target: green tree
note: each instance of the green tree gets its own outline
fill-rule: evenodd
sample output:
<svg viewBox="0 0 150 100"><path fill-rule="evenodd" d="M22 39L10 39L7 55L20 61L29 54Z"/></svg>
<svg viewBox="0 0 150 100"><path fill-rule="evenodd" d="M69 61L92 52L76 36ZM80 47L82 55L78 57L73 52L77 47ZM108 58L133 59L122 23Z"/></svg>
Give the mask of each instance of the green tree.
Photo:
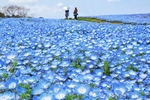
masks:
<svg viewBox="0 0 150 100"><path fill-rule="evenodd" d="M0 12L0 17L3 17L1 18L5 17L4 13Z"/></svg>

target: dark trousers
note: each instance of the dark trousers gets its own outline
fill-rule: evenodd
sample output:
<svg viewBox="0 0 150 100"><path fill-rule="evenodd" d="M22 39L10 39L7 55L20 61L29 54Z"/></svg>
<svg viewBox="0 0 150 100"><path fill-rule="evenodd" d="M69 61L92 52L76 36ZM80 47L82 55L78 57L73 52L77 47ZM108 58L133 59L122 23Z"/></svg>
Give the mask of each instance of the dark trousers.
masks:
<svg viewBox="0 0 150 100"><path fill-rule="evenodd" d="M74 18L77 19L77 15L74 15Z"/></svg>

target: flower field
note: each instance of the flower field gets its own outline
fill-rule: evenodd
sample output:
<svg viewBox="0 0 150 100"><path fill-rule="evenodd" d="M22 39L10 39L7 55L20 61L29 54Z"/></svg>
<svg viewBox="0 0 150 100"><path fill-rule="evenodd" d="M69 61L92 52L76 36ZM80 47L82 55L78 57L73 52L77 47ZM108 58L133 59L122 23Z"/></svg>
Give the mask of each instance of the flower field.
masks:
<svg viewBox="0 0 150 100"><path fill-rule="evenodd" d="M0 92L0 100L150 100L150 27L149 23L146 25L119 24L99 23L88 22L75 20L52 19L34 18L19 18L17 19L13 18L5 19L0 19Z"/></svg>
<svg viewBox="0 0 150 100"><path fill-rule="evenodd" d="M130 14L116 15L108 15L110 16L106 15L96 16L95 17L99 19L104 19L110 21L120 21L124 23L139 24L141 24L150 25L150 13L145 13L147 14Z"/></svg>

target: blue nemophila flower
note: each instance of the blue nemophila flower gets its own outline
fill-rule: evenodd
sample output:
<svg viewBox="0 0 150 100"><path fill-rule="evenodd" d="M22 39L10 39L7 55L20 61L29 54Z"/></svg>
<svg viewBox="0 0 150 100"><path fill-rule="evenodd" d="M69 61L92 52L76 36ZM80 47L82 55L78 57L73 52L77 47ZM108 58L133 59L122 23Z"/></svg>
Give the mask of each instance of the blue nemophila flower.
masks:
<svg viewBox="0 0 150 100"><path fill-rule="evenodd" d="M92 54L91 51L85 51L85 56L90 57L91 57Z"/></svg>
<svg viewBox="0 0 150 100"><path fill-rule="evenodd" d="M133 45L131 44L127 44L127 48L130 49L134 48L133 47Z"/></svg>
<svg viewBox="0 0 150 100"><path fill-rule="evenodd" d="M73 81L70 81L66 83L66 86L72 89L73 88L79 85L77 84L79 83L77 83Z"/></svg>
<svg viewBox="0 0 150 100"><path fill-rule="evenodd" d="M145 79L147 76L147 74L141 73L139 75L140 78Z"/></svg>
<svg viewBox="0 0 150 100"><path fill-rule="evenodd" d="M61 55L61 51L57 50L54 54L56 56L60 56Z"/></svg>
<svg viewBox="0 0 150 100"><path fill-rule="evenodd" d="M46 65L45 65L41 68L46 71L49 70L50 66ZM54 68L55 68L55 67L54 66Z"/></svg>
<svg viewBox="0 0 150 100"><path fill-rule="evenodd" d="M53 64L49 67L53 68L57 68L58 64L60 64L60 61L58 60L54 60L50 63Z"/></svg>
<svg viewBox="0 0 150 100"><path fill-rule="evenodd" d="M52 45L50 43L46 43L44 44L45 48L48 48Z"/></svg>
<svg viewBox="0 0 150 100"><path fill-rule="evenodd" d="M80 76L78 76L74 78L73 77L73 81L77 82L81 82L81 83L85 81L83 79L84 75L78 74Z"/></svg>
<svg viewBox="0 0 150 100"><path fill-rule="evenodd" d="M106 94L102 92L101 91L99 95L100 99L100 100L103 99L101 100L105 100L106 96Z"/></svg>
<svg viewBox="0 0 150 100"><path fill-rule="evenodd" d="M94 70L95 75L101 77L103 74L103 70L101 69L96 69L98 70Z"/></svg>
<svg viewBox="0 0 150 100"><path fill-rule="evenodd" d="M59 91L55 93L55 98L59 100L64 99L67 93L66 91L61 89L60 91L59 89Z"/></svg>
<svg viewBox="0 0 150 100"><path fill-rule="evenodd" d="M20 70L17 70L15 74L18 78L21 74Z"/></svg>
<svg viewBox="0 0 150 100"><path fill-rule="evenodd" d="M94 54L93 55L92 54L90 58L95 61L98 59L98 55Z"/></svg>
<svg viewBox="0 0 150 100"><path fill-rule="evenodd" d="M46 94L48 93L43 93L37 98L40 100L54 100L54 98L53 94L48 94L50 93Z"/></svg>
<svg viewBox="0 0 150 100"><path fill-rule="evenodd" d="M129 49L127 49L126 52L127 55L132 55L134 53L133 50Z"/></svg>
<svg viewBox="0 0 150 100"><path fill-rule="evenodd" d="M32 100L40 100L38 96L34 96L33 95Z"/></svg>
<svg viewBox="0 0 150 100"><path fill-rule="evenodd" d="M32 90L32 94L35 95L39 95L43 93L45 91L40 87L33 87Z"/></svg>
<svg viewBox="0 0 150 100"><path fill-rule="evenodd" d="M16 55L15 53L11 52L6 55L7 59L11 60L15 59Z"/></svg>
<svg viewBox="0 0 150 100"><path fill-rule="evenodd" d="M5 87L8 89L15 89L18 83L18 80L14 78L11 78L7 80L5 84Z"/></svg>
<svg viewBox="0 0 150 100"><path fill-rule="evenodd" d="M59 66L66 67L68 67L70 63L68 62L70 61L62 61Z"/></svg>
<svg viewBox="0 0 150 100"><path fill-rule="evenodd" d="M91 68L89 69L94 68L94 66L95 66L93 62L90 62L87 66L87 68Z"/></svg>
<svg viewBox="0 0 150 100"><path fill-rule="evenodd" d="M26 57L31 56L33 54L30 52L26 52L26 54L25 52L23 56Z"/></svg>
<svg viewBox="0 0 150 100"><path fill-rule="evenodd" d="M89 96L93 98L94 99L95 98L96 99L99 95L100 91L96 89L91 89L93 90L89 91Z"/></svg>
<svg viewBox="0 0 150 100"><path fill-rule="evenodd" d="M6 89L5 88L5 83L4 82L0 82L0 90Z"/></svg>
<svg viewBox="0 0 150 100"><path fill-rule="evenodd" d="M37 79L37 76L29 76L29 78L28 76L26 80L30 83L36 83Z"/></svg>
<svg viewBox="0 0 150 100"><path fill-rule="evenodd" d="M34 76L25 75L21 77L23 78L19 79L24 83L36 83L38 75Z"/></svg>
<svg viewBox="0 0 150 100"><path fill-rule="evenodd" d="M132 70L127 71L129 72L131 80L132 78L133 80L136 76L137 74L138 73Z"/></svg>
<svg viewBox="0 0 150 100"><path fill-rule="evenodd" d="M0 58L0 68L4 67L4 63Z"/></svg>
<svg viewBox="0 0 150 100"><path fill-rule="evenodd" d="M123 95L127 90L125 83L121 82L114 82L113 84L113 88L112 86L114 93L118 96L123 96Z"/></svg>
<svg viewBox="0 0 150 100"><path fill-rule="evenodd" d="M135 92L128 92L131 94L129 94L131 99L137 99L142 95L137 91L133 91Z"/></svg>
<svg viewBox="0 0 150 100"><path fill-rule="evenodd" d="M64 81L68 78L65 76L64 77L64 73L60 73L59 75L56 75L56 79L58 79L60 81Z"/></svg>
<svg viewBox="0 0 150 100"><path fill-rule="evenodd" d="M7 91L7 92L2 93L4 94L0 94L0 100L13 100L15 98L16 100L15 95L15 93Z"/></svg>
<svg viewBox="0 0 150 100"><path fill-rule="evenodd" d="M18 94L21 94L26 92L26 89L19 86L17 86L16 90Z"/></svg>
<svg viewBox="0 0 150 100"><path fill-rule="evenodd" d="M89 81L93 80L94 76L91 74L85 74L83 77L84 80Z"/></svg>
<svg viewBox="0 0 150 100"><path fill-rule="evenodd" d="M53 92L55 93L59 91L59 90L63 88L63 85L59 84L55 84L50 87Z"/></svg>
<svg viewBox="0 0 150 100"><path fill-rule="evenodd" d="M90 86L86 84L80 84L74 88L76 93L79 94L84 95L88 94L90 90Z"/></svg>
<svg viewBox="0 0 150 100"><path fill-rule="evenodd" d="M37 82L38 87L40 87L44 89L46 89L50 86L50 82L49 82L45 80L41 79L41 81L40 79L38 84Z"/></svg>

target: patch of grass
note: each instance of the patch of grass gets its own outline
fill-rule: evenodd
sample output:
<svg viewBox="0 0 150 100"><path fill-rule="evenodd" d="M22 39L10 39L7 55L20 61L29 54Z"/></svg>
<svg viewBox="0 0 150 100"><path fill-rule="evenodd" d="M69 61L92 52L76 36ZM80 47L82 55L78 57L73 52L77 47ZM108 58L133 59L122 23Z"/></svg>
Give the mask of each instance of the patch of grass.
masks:
<svg viewBox="0 0 150 100"><path fill-rule="evenodd" d="M78 17L78 19L76 20L83 21L94 22L101 23L105 23L118 24L124 24L137 25L150 25L146 23L140 23L128 22L124 22L117 20L112 20L112 21L104 19L100 19L92 17ZM69 18L69 20L75 20L73 18Z"/></svg>
<svg viewBox="0 0 150 100"><path fill-rule="evenodd" d="M90 17L78 17L78 20L91 22L104 23L118 24L123 24L123 22L119 21L110 21L103 19L94 18Z"/></svg>
<svg viewBox="0 0 150 100"><path fill-rule="evenodd" d="M102 23L107 22L106 20L101 20L96 18L84 17L78 17L78 21L79 20L83 21L81 20L85 21L94 22Z"/></svg>
<svg viewBox="0 0 150 100"><path fill-rule="evenodd" d="M109 62L105 61L104 62L104 66L103 71L104 69L104 74L107 74L105 75L110 76L110 67Z"/></svg>

